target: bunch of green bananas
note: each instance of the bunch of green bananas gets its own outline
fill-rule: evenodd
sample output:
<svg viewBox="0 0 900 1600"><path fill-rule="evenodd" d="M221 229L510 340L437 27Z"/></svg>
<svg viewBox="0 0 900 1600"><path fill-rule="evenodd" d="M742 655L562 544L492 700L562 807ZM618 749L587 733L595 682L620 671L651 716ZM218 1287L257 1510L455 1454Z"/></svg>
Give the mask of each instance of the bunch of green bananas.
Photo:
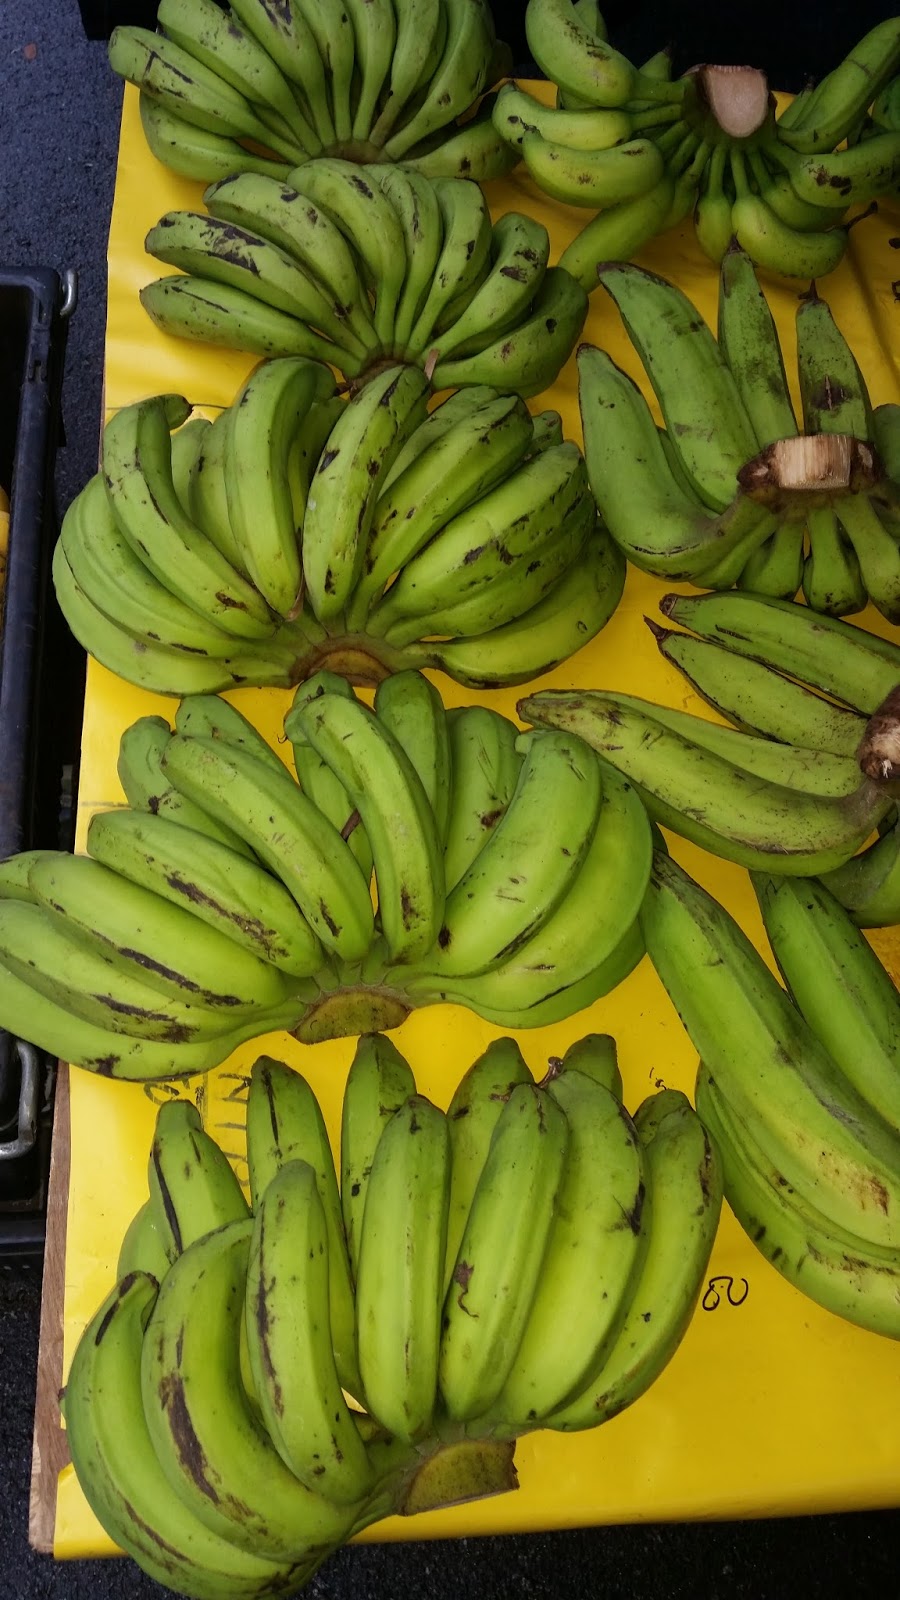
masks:
<svg viewBox="0 0 900 1600"><path fill-rule="evenodd" d="M163 1586L202 1600L296 1593L333 1549L380 1517L516 1487L512 1441L536 1426L568 1431L595 1427L636 1401L670 1361L689 1323L712 1248L723 1195L719 1157L684 1094L666 1089L647 1097L632 1119L622 1104L614 1041L594 1034L579 1041L536 1082L512 1038L498 1038L465 1074L446 1113L417 1091L413 1070L387 1038L361 1037L344 1090L338 1179L321 1110L306 1079L268 1056L257 1059L250 1077L245 1123L252 1211L227 1159L189 1101L170 1101L159 1112L149 1163L149 1197L124 1237L116 1286L87 1327L74 1354L63 1399L67 1434L80 1487L109 1535Z"/></svg>
<svg viewBox="0 0 900 1600"><path fill-rule="evenodd" d="M84 855L30 850L0 865L0 1019L12 1032L83 1067L118 1078L147 1079L206 1072L245 1041L282 1027L306 1042L399 1025L413 1007L452 1000L505 1027L541 1026L566 1018L606 994L629 974L644 954L636 920L650 869L650 824L638 797L581 740L559 732L525 735L498 713L476 704L446 713L436 690L417 672L399 673L380 684L372 712L341 678L323 671L300 688L284 723L297 777L237 710L216 696L194 695L180 702L173 732L162 717L144 716L123 734L117 768L128 805L92 817Z"/></svg>
<svg viewBox="0 0 900 1600"><path fill-rule="evenodd" d="M900 747L897 688L900 683L900 647L845 622L817 617L807 608L775 599L734 592L727 595L665 596L660 606L667 618L692 631L684 632L650 623L660 651L716 711L745 733L762 735L751 748L766 748L778 763L794 744L804 746L807 755L825 752L844 762L854 758L868 779L895 801ZM823 882L859 927L882 927L900 924L900 829L894 804L879 823L879 837L846 863L823 873ZM712 725L701 725L706 738ZM727 730L714 729L713 739Z"/></svg>
<svg viewBox="0 0 900 1600"><path fill-rule="evenodd" d="M753 878L768 937L791 994L785 993L759 954L729 914L668 857L657 854L641 916L648 953L700 1056L695 1103L723 1159L726 1198L751 1239L777 1270L818 1303L856 1324L892 1338L900 1338L900 996L863 936L823 884L762 874Z"/></svg>
<svg viewBox="0 0 900 1600"><path fill-rule="evenodd" d="M519 212L506 212L494 225L479 184L465 179L436 179L381 165L367 168L325 156L296 169L285 180L244 172L223 179L204 192L208 212L171 211L150 231L144 243L149 254L180 270L144 286L139 297L151 318L165 333L268 355L304 356L329 363L346 377L363 382L391 360L423 366L436 389L486 383L532 396L552 384L574 347L587 313L587 295L563 268L547 268L550 246L546 227Z"/></svg>
<svg viewBox="0 0 900 1600"><path fill-rule="evenodd" d="M497 39L487 0L312 0L232 0L227 11L211 0L159 0L157 33L134 25L116 27L109 42L109 60L116 73L139 88L141 115L148 144L158 159L181 175L208 182L241 171L284 177L292 166L325 153L362 161L400 162L432 175L492 178L507 173L516 161L492 126L490 99L472 116L483 92L505 74L509 52Z"/></svg>
<svg viewBox="0 0 900 1600"><path fill-rule="evenodd" d="M659 430L640 390L605 352L583 344L578 353L579 395L588 473L598 508L612 536L635 564L655 574L722 590L733 586L788 599L802 586L809 607L836 616L862 609L870 598L889 620L900 621L900 407L888 403L872 409L862 373L826 303L812 289L796 311L797 353L804 431L798 434L776 326L747 253L733 246L721 261L717 339L693 304L676 286L631 264L612 264L601 269L600 280L618 308L660 406L666 427Z"/></svg>
<svg viewBox="0 0 900 1600"><path fill-rule="evenodd" d="M698 240L712 260L719 263L734 236L757 264L777 274L810 279L831 272L846 251L848 209L894 189L900 176L900 131L879 123L875 136L838 149L900 67L900 16L880 22L817 87L798 96L779 117L764 73L751 68L702 65L672 83L665 52L639 70L606 43L606 28L595 0L528 0L526 33L533 58L558 90L556 108L543 107L516 89L503 88L494 105L494 124L518 151L537 185L559 200L600 210L563 253L560 261L589 291L596 287L598 263L629 259L644 243L692 214Z"/></svg>
<svg viewBox="0 0 900 1600"><path fill-rule="evenodd" d="M598 519L579 447L562 439L560 416L551 410L532 417L521 398L481 384L456 392L427 415L428 382L419 367L386 367L349 400L339 398L329 369L308 359L285 357L260 364L214 423L190 417L190 404L178 395L158 395L117 411L104 429L101 468L66 511L52 566L57 596L71 630L89 653L128 682L167 694L209 693L245 685L291 686L327 663L357 681L373 683L404 667L434 667L467 684L496 685L526 681L571 655L603 629L622 595L626 562Z"/></svg>

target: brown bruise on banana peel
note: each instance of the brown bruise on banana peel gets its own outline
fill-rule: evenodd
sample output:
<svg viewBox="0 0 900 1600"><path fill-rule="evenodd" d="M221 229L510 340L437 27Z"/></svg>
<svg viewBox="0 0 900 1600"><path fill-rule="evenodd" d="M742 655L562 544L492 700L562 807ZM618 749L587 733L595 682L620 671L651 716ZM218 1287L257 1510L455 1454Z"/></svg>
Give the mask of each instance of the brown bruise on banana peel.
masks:
<svg viewBox="0 0 900 1600"><path fill-rule="evenodd" d="M158 1143L155 1139L151 1151L151 1159L165 1218L170 1231L175 1252L179 1255L183 1252L184 1246L179 1218L170 1190L165 1178L160 1158L160 1151Z"/></svg>

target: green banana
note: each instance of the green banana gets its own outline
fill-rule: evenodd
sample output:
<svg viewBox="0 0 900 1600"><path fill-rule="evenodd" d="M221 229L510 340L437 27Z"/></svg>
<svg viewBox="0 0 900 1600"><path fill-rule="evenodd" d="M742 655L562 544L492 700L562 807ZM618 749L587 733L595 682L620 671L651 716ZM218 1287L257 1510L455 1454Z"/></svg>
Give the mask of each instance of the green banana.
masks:
<svg viewBox="0 0 900 1600"><path fill-rule="evenodd" d="M192 1101L177 1099L161 1104L157 1116L148 1164L150 1203L160 1242L170 1265L195 1241L227 1224L246 1220L250 1210L233 1168L214 1139L203 1129L201 1115Z"/></svg>
<svg viewBox="0 0 900 1600"><path fill-rule="evenodd" d="M341 1121L341 1204L348 1254L354 1279L358 1270L359 1251L366 1196L377 1144L388 1121L416 1092L415 1078L408 1064L387 1035L376 1033L359 1036L344 1090Z"/></svg>
<svg viewBox="0 0 900 1600"><path fill-rule="evenodd" d="M489 1411L502 1391L523 1337L538 1287L560 1189L564 1183L570 1132L567 1116L546 1091L527 1083L514 1086L501 1110L473 1195L444 1306L439 1368L439 1386L445 1410L455 1421L471 1421Z"/></svg>
<svg viewBox="0 0 900 1600"><path fill-rule="evenodd" d="M446 1115L424 1097L416 1093L386 1122L374 1152L368 1181L359 1245L356 1294L360 1369L369 1410L393 1436L410 1443L428 1435L436 1403L447 1214L450 1186L450 1147Z"/></svg>
<svg viewBox="0 0 900 1600"><path fill-rule="evenodd" d="M292 1159L278 1169L265 1186L255 1212L244 1303L249 1365L266 1429L285 1465L308 1488L338 1505L353 1505L373 1487L374 1474L365 1445L343 1395L333 1352L329 1311L330 1235L314 1169L306 1160Z"/></svg>

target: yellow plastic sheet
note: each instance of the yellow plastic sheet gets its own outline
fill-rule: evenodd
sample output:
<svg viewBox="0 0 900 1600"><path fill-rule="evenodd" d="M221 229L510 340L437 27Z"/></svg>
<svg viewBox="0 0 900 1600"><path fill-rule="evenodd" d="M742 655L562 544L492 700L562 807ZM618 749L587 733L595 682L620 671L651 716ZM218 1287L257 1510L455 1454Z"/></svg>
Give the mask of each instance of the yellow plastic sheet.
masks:
<svg viewBox="0 0 900 1600"><path fill-rule="evenodd" d="M383 1522L361 1536L368 1540L440 1537L645 1520L748 1516L887 1506L900 1504L900 1432L890 1423L900 1401L900 1345L848 1325L800 1295L755 1251L726 1208L709 1270L710 1284L682 1346L667 1370L639 1404L599 1430L570 1438L539 1432L517 1445L520 1491L451 1510ZM179 391L206 408L226 405L255 359L168 338L155 329L140 306L136 291L163 271L142 249L146 232L167 209L201 206L201 186L178 178L156 162L145 146L133 88L125 92L118 177L110 236L105 400L109 411L157 390ZM146 1193L146 1162L157 1101L167 1090L117 1084L75 1069L71 1076L71 1160L64 1324L66 1370L81 1330L112 1285L120 1237ZM566 1023L517 1035L533 1070L589 1030L611 1031L618 1039L627 1105L633 1109L656 1084L692 1090L697 1058L646 958L619 990ZM900 311L891 286L900 264L892 242L900 230L900 214L886 207L853 230L847 259L821 287L868 380L873 403L900 400L896 329ZM659 655L641 618L654 615L666 585L631 569L621 606L600 636L542 682L547 686L602 686L636 693L695 711L709 712ZM353 1039L304 1047L280 1033L244 1047L210 1077L167 1091L199 1096L209 1125L243 1172L245 1074L261 1049L288 1060L311 1080L334 1139ZM123 801L114 766L120 733L140 715L159 712L172 719L176 702L131 688L91 661L84 726L78 848L92 812ZM445 1107L462 1072L499 1031L458 1007L440 1006L416 1012L392 1037L409 1057L421 1091ZM650 244L639 262L680 284L714 325L718 278L685 225ZM674 856L724 903L761 949L767 950L747 873L672 839ZM520 208L541 218L550 230L554 262L588 214L547 201L524 172L487 187L493 215ZM59 1558L111 1553L114 1548L89 1511L70 1467L59 1484L55 1547ZM583 339L603 346L639 380L642 372L608 296L595 292ZM289 692L239 691L233 700L277 746ZM552 405L562 413L567 436L581 439L574 360L533 409ZM794 315L802 285L766 283L791 373L795 350ZM900 944L890 932L873 936L882 956L900 971ZM486 702L514 718L517 690L486 694ZM446 704L465 704L473 695L436 676ZM892 629L870 608L862 624L889 637Z"/></svg>

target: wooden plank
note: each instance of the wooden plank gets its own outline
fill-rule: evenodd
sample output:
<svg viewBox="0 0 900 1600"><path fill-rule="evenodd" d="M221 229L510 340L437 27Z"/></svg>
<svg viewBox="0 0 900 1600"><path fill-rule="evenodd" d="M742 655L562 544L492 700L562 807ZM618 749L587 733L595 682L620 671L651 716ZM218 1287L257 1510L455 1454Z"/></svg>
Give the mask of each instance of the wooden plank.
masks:
<svg viewBox="0 0 900 1600"><path fill-rule="evenodd" d="M59 1409L59 1393L62 1381L66 1240L70 1161L69 1066L59 1063L57 1076L48 1196L35 1409L29 1516L29 1543L38 1553L53 1554L58 1476L70 1458Z"/></svg>

